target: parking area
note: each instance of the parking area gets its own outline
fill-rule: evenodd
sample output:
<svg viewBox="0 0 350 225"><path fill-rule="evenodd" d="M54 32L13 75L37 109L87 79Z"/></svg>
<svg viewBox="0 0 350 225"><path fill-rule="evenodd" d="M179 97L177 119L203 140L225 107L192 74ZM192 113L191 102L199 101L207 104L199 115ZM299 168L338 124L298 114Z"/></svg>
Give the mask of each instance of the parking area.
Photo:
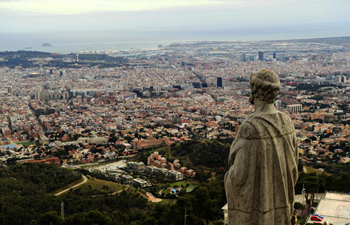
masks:
<svg viewBox="0 0 350 225"><path fill-rule="evenodd" d="M350 223L350 196L349 194L327 193L324 197L320 202L317 208L316 213L321 215L325 218L320 222L325 223L323 222L331 223L334 225L343 225L346 223ZM315 221L311 221L309 218L309 223L315 223Z"/></svg>

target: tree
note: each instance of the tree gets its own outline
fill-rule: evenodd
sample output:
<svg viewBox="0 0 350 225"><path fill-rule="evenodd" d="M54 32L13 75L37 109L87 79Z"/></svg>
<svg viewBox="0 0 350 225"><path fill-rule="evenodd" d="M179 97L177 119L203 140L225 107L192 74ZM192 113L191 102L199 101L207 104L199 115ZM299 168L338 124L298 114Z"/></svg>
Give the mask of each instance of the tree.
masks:
<svg viewBox="0 0 350 225"><path fill-rule="evenodd" d="M34 221L31 222L31 225L61 225L63 224L63 220L58 214L56 211L51 211L46 213L45 213L40 216L39 216L38 220Z"/></svg>
<svg viewBox="0 0 350 225"><path fill-rule="evenodd" d="M303 204L299 202L295 202L294 205L294 212L299 211L297 210L301 210L301 211L305 209L305 206Z"/></svg>

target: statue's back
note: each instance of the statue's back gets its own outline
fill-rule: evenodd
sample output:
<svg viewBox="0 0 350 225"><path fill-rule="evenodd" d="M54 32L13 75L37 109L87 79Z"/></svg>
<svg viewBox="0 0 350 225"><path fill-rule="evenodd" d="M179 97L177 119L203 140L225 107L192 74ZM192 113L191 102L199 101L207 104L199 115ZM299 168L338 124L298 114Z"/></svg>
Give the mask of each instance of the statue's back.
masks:
<svg viewBox="0 0 350 225"><path fill-rule="evenodd" d="M297 180L298 175L297 168L297 160L298 156L297 147L297 142L294 127L289 117L285 113L280 112L271 114L253 114L244 121L239 130L236 139L232 144L229 157L230 169L225 178L225 184L229 213L229 224L250 225L257 225L290 224L291 215L294 198L294 186Z"/></svg>

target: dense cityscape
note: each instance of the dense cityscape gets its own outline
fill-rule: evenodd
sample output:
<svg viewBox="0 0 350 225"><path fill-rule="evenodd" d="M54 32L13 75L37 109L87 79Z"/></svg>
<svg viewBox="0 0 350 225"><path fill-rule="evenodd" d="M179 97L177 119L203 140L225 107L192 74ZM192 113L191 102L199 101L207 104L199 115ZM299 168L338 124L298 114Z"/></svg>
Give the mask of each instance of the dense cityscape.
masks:
<svg viewBox="0 0 350 225"><path fill-rule="evenodd" d="M277 72L281 81L281 90L274 104L278 110L285 112L291 117L297 132L299 157L300 179L296 188L296 194L312 194L325 191L350 192L350 37L305 39L296 40L248 42L218 42L212 41L173 43L152 49L130 50L81 51L68 54L60 54L30 51L0 52L0 121L0 165L4 168L42 162L59 166L83 175L76 176L89 184L91 196L124 194L130 197L136 193L156 204L180 204L179 221L183 221L183 208L186 201L181 199L202 188L202 182L222 182L223 175L227 169L227 157L230 145L243 121L254 109L248 100L250 93L249 77L256 70L264 68ZM225 204L219 201L217 205L208 207L212 209L205 219L209 224L224 224L225 218L222 208ZM350 210L336 215L328 215L334 225L350 221ZM303 225L308 218L310 209L301 206L295 210L295 216ZM135 216L130 216L118 224L156 224L151 221L139 223L141 212ZM45 224L44 219L50 216L60 218L58 214L46 215L30 218L33 224ZM64 191L65 195L82 195L83 188L71 187ZM103 184L103 190L91 190L91 184L97 180L110 183ZM202 157L198 145L213 149L209 157ZM190 224L203 224L198 212L196 218L189 216ZM47 193L53 193L71 184L75 179L51 190L46 189ZM144 214L152 214L159 206L153 206ZM345 198L345 207L350 207L350 200ZM85 211L73 210L70 216L80 213ZM50 207L52 211L61 211L60 207ZM117 222L115 214L109 218ZM158 224L163 224L162 220L157 218ZM196 158L205 160L197 163ZM132 189L136 192L125 194Z"/></svg>

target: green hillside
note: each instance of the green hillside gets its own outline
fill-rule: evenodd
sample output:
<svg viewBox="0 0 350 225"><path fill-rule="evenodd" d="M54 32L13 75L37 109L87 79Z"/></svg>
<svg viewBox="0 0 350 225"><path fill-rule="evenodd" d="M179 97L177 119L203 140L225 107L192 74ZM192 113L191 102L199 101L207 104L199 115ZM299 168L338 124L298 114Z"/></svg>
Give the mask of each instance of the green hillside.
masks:
<svg viewBox="0 0 350 225"><path fill-rule="evenodd" d="M157 151L171 162L176 159L179 159L182 166L195 170L197 174L195 178L199 181L206 181L211 178L214 179L223 180L224 173L228 170L228 156L232 139L223 141L215 140L203 140L193 141L182 143L174 144L170 146L146 150L145 150L136 157L130 160L135 161L143 161L146 165L148 156L155 151Z"/></svg>
<svg viewBox="0 0 350 225"><path fill-rule="evenodd" d="M53 191L69 184L80 179L82 175L78 172L63 168L54 165L42 163L27 163L25 164L16 164L0 170L0 174L3 191L10 191L6 195L10 195L15 193L19 195L31 195L34 193L49 193ZM30 191L29 194L25 191Z"/></svg>

